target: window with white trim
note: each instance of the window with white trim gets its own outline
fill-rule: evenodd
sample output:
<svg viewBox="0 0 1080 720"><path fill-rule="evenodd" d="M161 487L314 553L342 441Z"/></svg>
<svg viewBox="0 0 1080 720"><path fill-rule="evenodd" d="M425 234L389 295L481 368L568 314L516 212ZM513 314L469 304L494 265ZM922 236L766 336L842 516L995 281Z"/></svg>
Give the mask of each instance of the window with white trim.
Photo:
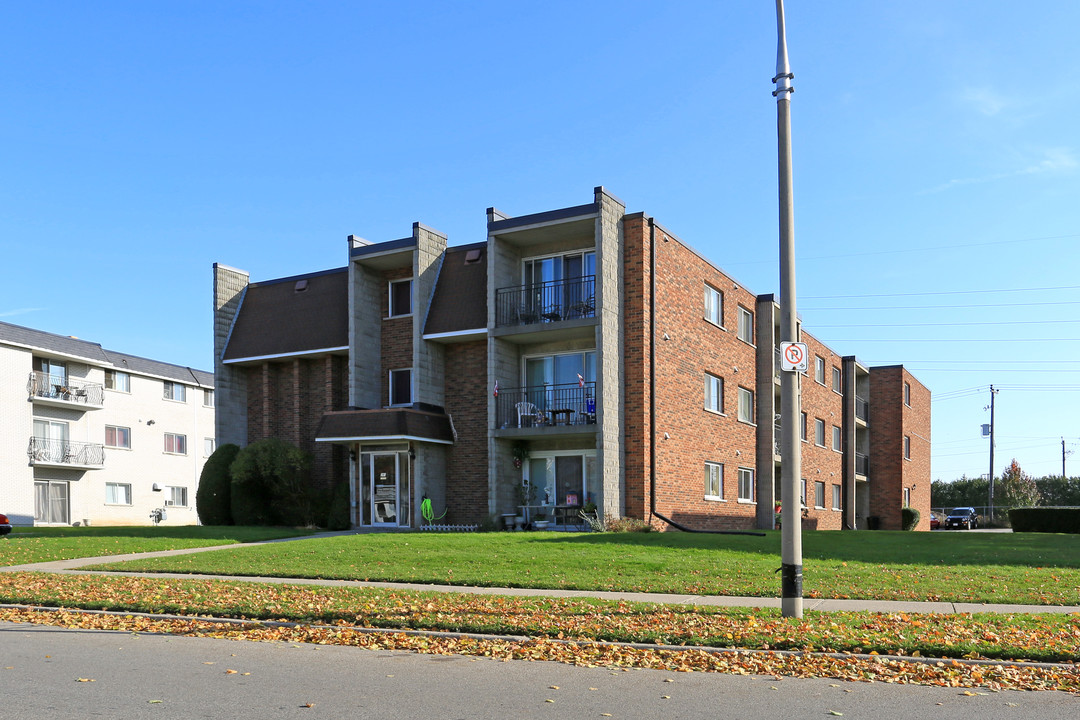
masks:
<svg viewBox="0 0 1080 720"><path fill-rule="evenodd" d="M832 426L832 437L833 449L838 452L842 452L842 431L840 427Z"/></svg>
<svg viewBox="0 0 1080 720"><path fill-rule="evenodd" d="M840 368L834 367L832 369L832 388L834 392L842 393L842 373Z"/></svg>
<svg viewBox="0 0 1080 720"><path fill-rule="evenodd" d="M804 477L800 482L800 502L802 507L807 507L807 481Z"/></svg>
<svg viewBox="0 0 1080 720"><path fill-rule="evenodd" d="M910 488L903 488L903 507L910 507Z"/></svg>
<svg viewBox="0 0 1080 720"><path fill-rule="evenodd" d="M705 409L719 413L724 413L723 388L723 379L705 372Z"/></svg>
<svg viewBox="0 0 1080 720"><path fill-rule="evenodd" d="M216 449L216 438L204 438L204 457L208 457L213 454Z"/></svg>
<svg viewBox="0 0 1080 720"><path fill-rule="evenodd" d="M903 399L904 405L910 407L911 403L911 388L909 383L905 382L903 384Z"/></svg>
<svg viewBox="0 0 1080 720"><path fill-rule="evenodd" d="M819 356L815 356L815 381L820 384L825 385L825 359Z"/></svg>
<svg viewBox="0 0 1080 720"><path fill-rule="evenodd" d="M105 425L105 446L110 448L131 449L131 437L130 428Z"/></svg>
<svg viewBox="0 0 1080 720"><path fill-rule="evenodd" d="M211 408L215 406L215 392L213 389L209 389L203 388L203 406L206 407L211 407Z"/></svg>
<svg viewBox="0 0 1080 720"><path fill-rule="evenodd" d="M738 331L737 335L739 339L751 344L754 342L754 320L753 313L744 307L738 306Z"/></svg>
<svg viewBox="0 0 1080 720"><path fill-rule="evenodd" d="M841 486L837 484L832 484L832 510L842 510L842 490Z"/></svg>
<svg viewBox="0 0 1080 720"><path fill-rule="evenodd" d="M184 455L187 455L186 442L186 435L170 433L164 433L164 453Z"/></svg>
<svg viewBox="0 0 1080 720"><path fill-rule="evenodd" d="M390 406L404 406L412 404L411 387L411 368L406 369L391 370L389 374L390 394L389 401Z"/></svg>
<svg viewBox="0 0 1080 720"><path fill-rule="evenodd" d="M131 485L129 484L106 482L105 489L106 494L105 503L109 505L131 505Z"/></svg>
<svg viewBox="0 0 1080 720"><path fill-rule="evenodd" d="M718 290L705 283L704 292L704 318L710 322L718 326L723 327L723 294Z"/></svg>
<svg viewBox="0 0 1080 720"><path fill-rule="evenodd" d="M826 500L825 496L826 488L826 483L823 481L815 481L815 507L819 509L824 509Z"/></svg>
<svg viewBox="0 0 1080 720"><path fill-rule="evenodd" d="M188 507L188 492L187 487L179 486L167 486L164 490L164 502L165 506Z"/></svg>
<svg viewBox="0 0 1080 720"><path fill-rule="evenodd" d="M754 398L753 391L739 386L738 393L738 419L743 422L750 423L754 423Z"/></svg>
<svg viewBox="0 0 1080 720"><path fill-rule="evenodd" d="M180 383L169 381L164 381L163 386L163 399L180 402L186 402L186 386Z"/></svg>
<svg viewBox="0 0 1080 720"><path fill-rule="evenodd" d="M388 286L389 298L389 317L395 317L404 316L412 314L412 278L400 280L390 281Z"/></svg>
<svg viewBox="0 0 1080 720"><path fill-rule="evenodd" d="M903 453L904 459L911 460L911 440L910 436L904 436L903 441Z"/></svg>
<svg viewBox="0 0 1080 720"><path fill-rule="evenodd" d="M711 462L705 462L704 469L705 495L705 499L719 500L723 500L723 472L724 468L723 464Z"/></svg>
<svg viewBox="0 0 1080 720"><path fill-rule="evenodd" d="M118 370L105 369L105 389L121 392L130 393L130 374Z"/></svg>
<svg viewBox="0 0 1080 720"><path fill-rule="evenodd" d="M739 467L738 500L741 502L753 502L755 498L754 473L754 469Z"/></svg>
<svg viewBox="0 0 1080 720"><path fill-rule="evenodd" d="M825 447L826 438L825 433L825 423L823 419L815 418L815 444L821 447Z"/></svg>
<svg viewBox="0 0 1080 720"><path fill-rule="evenodd" d="M807 412L801 412L800 415L801 422L800 431L800 437L803 442L806 442L808 438L807 433Z"/></svg>

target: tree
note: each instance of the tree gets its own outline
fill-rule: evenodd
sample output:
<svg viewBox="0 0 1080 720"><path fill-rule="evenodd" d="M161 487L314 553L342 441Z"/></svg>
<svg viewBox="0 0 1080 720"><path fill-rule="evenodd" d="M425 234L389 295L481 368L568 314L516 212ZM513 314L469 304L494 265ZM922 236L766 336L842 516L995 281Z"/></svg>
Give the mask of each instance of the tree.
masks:
<svg viewBox="0 0 1080 720"><path fill-rule="evenodd" d="M1033 507L1038 505L1040 500L1040 493L1034 479L1030 476L1023 472L1015 457L1003 473L996 488L997 494L997 504L1006 507Z"/></svg>
<svg viewBox="0 0 1080 720"><path fill-rule="evenodd" d="M202 470L196 497L196 507L200 522L204 525L232 525L231 497L231 477L228 469L240 450L239 446L232 444L224 444L215 450L206 461Z"/></svg>
<svg viewBox="0 0 1080 720"><path fill-rule="evenodd" d="M308 454L293 445L275 438L267 438L248 445L239 452L230 467L232 477L231 496L233 519L236 524L279 524L300 525L313 524L312 511L312 491L306 475L311 462Z"/></svg>
<svg viewBox="0 0 1080 720"><path fill-rule="evenodd" d="M1065 478L1061 476L1049 476L1034 480L1040 493L1042 506L1080 506L1080 477Z"/></svg>
<svg viewBox="0 0 1080 720"><path fill-rule="evenodd" d="M988 500L988 481L984 478L970 478L963 476L958 480L951 482L936 480L931 485L931 507L950 509L954 507L986 505Z"/></svg>

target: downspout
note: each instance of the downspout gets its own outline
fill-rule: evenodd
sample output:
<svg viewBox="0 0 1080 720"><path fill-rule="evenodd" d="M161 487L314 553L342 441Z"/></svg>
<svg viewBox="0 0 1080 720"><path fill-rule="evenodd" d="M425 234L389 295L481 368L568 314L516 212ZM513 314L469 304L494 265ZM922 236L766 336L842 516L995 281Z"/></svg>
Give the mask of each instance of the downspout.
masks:
<svg viewBox="0 0 1080 720"><path fill-rule="evenodd" d="M649 395L650 399L649 427L650 459L650 514L678 530L686 532L696 533L765 536L763 532L729 530L705 530L688 528L668 518L657 511L656 506L656 390L656 336L655 327L656 303L655 299L656 277L656 234L654 218L649 217L650 256L649 321L650 355Z"/></svg>

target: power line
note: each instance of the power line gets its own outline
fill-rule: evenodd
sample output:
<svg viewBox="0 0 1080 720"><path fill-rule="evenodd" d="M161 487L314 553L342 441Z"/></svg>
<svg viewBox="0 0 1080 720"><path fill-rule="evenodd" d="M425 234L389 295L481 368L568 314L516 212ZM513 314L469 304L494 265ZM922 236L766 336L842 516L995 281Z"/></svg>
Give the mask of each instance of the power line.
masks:
<svg viewBox="0 0 1080 720"><path fill-rule="evenodd" d="M896 328L907 327L946 327L988 325L998 326L1003 325L1028 325L1051 324L1078 324L1080 320L1028 320L1024 321L991 321L969 322L953 322L939 323L931 322L900 324L885 324L877 323L855 324L815 324L814 328L851 328L884 327ZM880 308L884 310L893 308Z"/></svg>
<svg viewBox="0 0 1080 720"><path fill-rule="evenodd" d="M871 294L851 295L837 295L803 296L802 299L829 299L895 297L933 296L950 295L981 294L1012 292L1025 292L1080 289L1080 286L1054 286L1050 287L1022 288L993 289L981 290L923 292L909 293Z"/></svg>
<svg viewBox="0 0 1080 720"><path fill-rule="evenodd" d="M963 308L1023 307L1055 305L1079 305L1080 301L1048 301L1046 302L1006 303L972 304L958 305L954 304L944 305L898 306L872 306L816 307L801 307L802 311L811 310L817 311L824 310L871 310L875 311L890 310L950 309Z"/></svg>

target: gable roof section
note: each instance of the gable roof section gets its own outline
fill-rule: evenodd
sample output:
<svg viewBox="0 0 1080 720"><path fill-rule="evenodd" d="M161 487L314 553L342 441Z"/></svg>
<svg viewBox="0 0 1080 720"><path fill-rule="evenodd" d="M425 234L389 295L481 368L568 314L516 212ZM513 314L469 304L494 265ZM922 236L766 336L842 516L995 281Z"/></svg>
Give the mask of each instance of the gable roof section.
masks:
<svg viewBox="0 0 1080 720"><path fill-rule="evenodd" d="M0 321L0 343L7 344L54 353L58 355L81 359L97 365L106 365L111 364L101 345L71 337L59 335L7 323Z"/></svg>
<svg viewBox="0 0 1080 720"><path fill-rule="evenodd" d="M487 328L487 248L485 242L446 249L424 329L424 335L467 331ZM475 257L478 252L478 259L466 263L467 258Z"/></svg>
<svg viewBox="0 0 1080 720"><path fill-rule="evenodd" d="M287 277L248 285L234 323L223 357L225 362L344 349L348 348L348 268L339 268L322 272Z"/></svg>
<svg viewBox="0 0 1080 720"><path fill-rule="evenodd" d="M122 371L129 372L133 374L157 377L207 388L215 388L213 373L197 370L187 367L174 365L119 352L107 350L105 352L109 359L109 364Z"/></svg>

